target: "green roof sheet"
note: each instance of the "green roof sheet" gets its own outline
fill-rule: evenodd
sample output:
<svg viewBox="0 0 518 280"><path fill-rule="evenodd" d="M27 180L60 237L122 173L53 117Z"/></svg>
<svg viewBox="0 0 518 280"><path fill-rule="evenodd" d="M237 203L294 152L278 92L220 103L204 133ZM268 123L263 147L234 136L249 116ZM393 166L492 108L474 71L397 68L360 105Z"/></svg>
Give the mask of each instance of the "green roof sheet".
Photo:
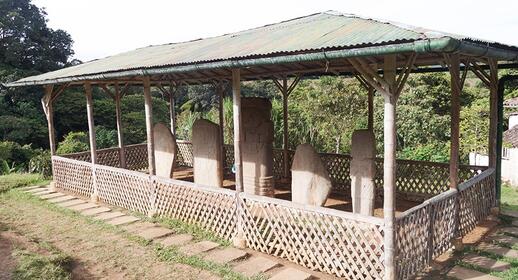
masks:
<svg viewBox="0 0 518 280"><path fill-rule="evenodd" d="M278 23L220 36L178 43L150 46L96 60L91 61L78 65L43 74L22 79L12 83L8 86L51 83L82 78L97 79L115 77L114 73L132 70L154 69L167 67L172 71L177 67L188 65L201 65L209 63L215 67L225 67L231 64L218 64L213 62L231 61L236 62L245 60L303 54L328 51L359 49L376 46L394 45L448 38L471 43L477 45L498 49L502 52L510 53L506 58L518 58L518 47L487 41L390 22L334 12L323 12ZM147 71L137 72L145 75ZM353 52L348 56L354 56Z"/></svg>

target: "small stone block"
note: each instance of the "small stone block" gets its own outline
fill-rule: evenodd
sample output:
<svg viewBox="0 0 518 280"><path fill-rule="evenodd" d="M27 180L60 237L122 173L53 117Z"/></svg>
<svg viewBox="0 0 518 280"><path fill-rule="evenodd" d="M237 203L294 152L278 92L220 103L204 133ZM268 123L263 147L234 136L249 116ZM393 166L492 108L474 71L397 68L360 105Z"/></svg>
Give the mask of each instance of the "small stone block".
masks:
<svg viewBox="0 0 518 280"><path fill-rule="evenodd" d="M76 199L76 197L68 195L63 196L50 199L47 201L53 203L57 203L71 200Z"/></svg>
<svg viewBox="0 0 518 280"><path fill-rule="evenodd" d="M201 253L209 251L216 248L220 246L219 244L211 241L202 241L200 242L186 245L180 248L180 251L184 254L190 256L197 255Z"/></svg>
<svg viewBox="0 0 518 280"><path fill-rule="evenodd" d="M174 246L181 246L186 244L190 242L193 238L193 236L188 234L176 234L178 235L173 235L157 241L165 247Z"/></svg>
<svg viewBox="0 0 518 280"><path fill-rule="evenodd" d="M503 228L498 231L501 232L502 232L518 236L518 227L505 227L507 228Z"/></svg>
<svg viewBox="0 0 518 280"><path fill-rule="evenodd" d="M67 208L76 211L80 211L93 208L99 207L99 205L92 203L83 203L85 204L81 204L69 206L65 207Z"/></svg>
<svg viewBox="0 0 518 280"><path fill-rule="evenodd" d="M478 247L480 250L494 254L503 256L511 258L518 258L518 252L517 250L501 247L497 245L486 243L481 243Z"/></svg>
<svg viewBox="0 0 518 280"><path fill-rule="evenodd" d="M110 212L111 210L110 208L104 207L99 207L95 208L87 209L81 212L82 215L89 216L93 216L101 213Z"/></svg>
<svg viewBox="0 0 518 280"><path fill-rule="evenodd" d="M458 266L456 266L450 270L447 275L449 277L462 280L496 280L501 279L478 271L477 271L465 268Z"/></svg>
<svg viewBox="0 0 518 280"><path fill-rule="evenodd" d="M234 267L234 271L238 272L242 274L247 277L251 277L260 273L263 273L279 265L279 263L263 257L253 257L241 263Z"/></svg>
<svg viewBox="0 0 518 280"><path fill-rule="evenodd" d="M45 199L46 200L59 197L66 196L65 194L61 193L50 193L52 194L48 194L40 196L41 199Z"/></svg>
<svg viewBox="0 0 518 280"><path fill-rule="evenodd" d="M63 202L57 204L62 207L67 207L75 205L87 203L86 201L79 199L74 199L72 200L67 201Z"/></svg>
<svg viewBox="0 0 518 280"><path fill-rule="evenodd" d="M49 189L50 188L42 187L38 187L33 189L32 189L24 191L24 192L29 193L36 193L44 191L48 191Z"/></svg>
<svg viewBox="0 0 518 280"><path fill-rule="evenodd" d="M494 260L486 257L473 254L469 254L465 256L464 256L462 260L463 261L472 265L474 265L485 269L502 272L510 268L510 264L506 262Z"/></svg>
<svg viewBox="0 0 518 280"><path fill-rule="evenodd" d="M518 244L518 239L517 237L507 236L509 235L494 234L489 237L489 240L498 242L512 245L513 244Z"/></svg>
<svg viewBox="0 0 518 280"><path fill-rule="evenodd" d="M243 258L247 256L248 255L245 251L231 247L220 250L215 250L210 252L205 258L207 260L220 264L224 264L238 260Z"/></svg>
<svg viewBox="0 0 518 280"><path fill-rule="evenodd" d="M512 225L518 227L518 220L514 220L513 222L512 220Z"/></svg>
<svg viewBox="0 0 518 280"><path fill-rule="evenodd" d="M130 233L134 233L145 230L152 227L156 227L156 225L152 223L148 222L138 222L136 223L130 224L123 227L125 231L129 232Z"/></svg>
<svg viewBox="0 0 518 280"><path fill-rule="evenodd" d="M138 218L133 216L122 216L120 217L119 217L109 220L107 223L115 226L120 225L132 223L137 221L141 219Z"/></svg>
<svg viewBox="0 0 518 280"><path fill-rule="evenodd" d="M32 193L36 196L40 196L40 197L45 195L55 193L55 191L49 190L48 189L40 192Z"/></svg>
<svg viewBox="0 0 518 280"><path fill-rule="evenodd" d="M305 272L294 268L289 267L285 269L274 275L270 278L268 279L273 280L306 280L310 278L311 274Z"/></svg>
<svg viewBox="0 0 518 280"><path fill-rule="evenodd" d="M125 214L121 212L117 211L113 212L110 212L102 213L94 217L93 218L93 219L98 220L102 220L104 221L120 217L125 216Z"/></svg>
<svg viewBox="0 0 518 280"><path fill-rule="evenodd" d="M20 189L26 191L39 188L43 188L40 186L30 186L26 187L23 187Z"/></svg>
<svg viewBox="0 0 518 280"><path fill-rule="evenodd" d="M502 215L509 216L514 218L518 218L518 211L504 210L502 210L501 213Z"/></svg>
<svg viewBox="0 0 518 280"><path fill-rule="evenodd" d="M136 233L136 234L141 237L147 240L152 240L166 236L167 236L173 233L174 231L170 229L162 227L152 227Z"/></svg>

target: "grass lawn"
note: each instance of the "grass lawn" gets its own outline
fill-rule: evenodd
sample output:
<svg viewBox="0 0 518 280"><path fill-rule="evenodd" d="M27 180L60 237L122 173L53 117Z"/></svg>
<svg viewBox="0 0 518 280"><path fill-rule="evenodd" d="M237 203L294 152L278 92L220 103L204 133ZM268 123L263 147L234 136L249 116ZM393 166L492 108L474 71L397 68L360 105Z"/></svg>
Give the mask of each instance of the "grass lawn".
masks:
<svg viewBox="0 0 518 280"><path fill-rule="evenodd" d="M11 189L25 186L36 185L44 185L49 184L50 180L42 178L39 174L25 173L12 173L12 174L0 176L0 193L7 191Z"/></svg>
<svg viewBox="0 0 518 280"><path fill-rule="evenodd" d="M502 184L501 193L501 206L503 210L509 210L518 211L518 188L514 188L506 184Z"/></svg>

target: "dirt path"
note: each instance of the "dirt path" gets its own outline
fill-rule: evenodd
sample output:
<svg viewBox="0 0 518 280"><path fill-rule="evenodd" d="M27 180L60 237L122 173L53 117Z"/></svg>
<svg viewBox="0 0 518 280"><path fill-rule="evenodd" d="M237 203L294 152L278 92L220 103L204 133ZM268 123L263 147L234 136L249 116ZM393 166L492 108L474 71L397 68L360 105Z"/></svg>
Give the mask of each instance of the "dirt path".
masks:
<svg viewBox="0 0 518 280"><path fill-rule="evenodd" d="M47 242L73 259L72 275L74 279L210 279L215 277L208 272L185 265L161 262L157 259L152 246L145 246L137 242L125 238L120 231L71 215L66 214L43 205L11 194L0 195L0 220L8 232L14 232L33 242ZM0 263L8 265L2 265L0 275L4 272L8 276L16 261L8 254L12 249L12 242L5 240L6 231L3 231L2 240L0 247L1 252Z"/></svg>

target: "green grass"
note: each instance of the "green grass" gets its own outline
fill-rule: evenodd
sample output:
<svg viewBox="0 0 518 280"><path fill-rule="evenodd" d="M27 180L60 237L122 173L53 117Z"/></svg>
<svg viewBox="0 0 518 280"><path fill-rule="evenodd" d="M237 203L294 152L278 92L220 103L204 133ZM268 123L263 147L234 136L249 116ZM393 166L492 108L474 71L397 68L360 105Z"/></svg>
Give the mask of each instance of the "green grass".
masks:
<svg viewBox="0 0 518 280"><path fill-rule="evenodd" d="M38 174L26 173L12 173L12 174L0 176L0 193L5 192L11 189L25 186L36 185L44 185L49 183L50 181L46 179L42 178L42 176Z"/></svg>
<svg viewBox="0 0 518 280"><path fill-rule="evenodd" d="M47 244L41 244L40 247L45 248L49 253L45 255L32 252L27 250L17 249L13 253L17 261L17 265L13 273L12 280L47 279L54 279L58 280L71 279L71 274L68 269L70 266L71 258Z"/></svg>
<svg viewBox="0 0 518 280"><path fill-rule="evenodd" d="M507 210L518 211L518 189L510 186L506 184L502 184L501 193L501 206L503 210Z"/></svg>

